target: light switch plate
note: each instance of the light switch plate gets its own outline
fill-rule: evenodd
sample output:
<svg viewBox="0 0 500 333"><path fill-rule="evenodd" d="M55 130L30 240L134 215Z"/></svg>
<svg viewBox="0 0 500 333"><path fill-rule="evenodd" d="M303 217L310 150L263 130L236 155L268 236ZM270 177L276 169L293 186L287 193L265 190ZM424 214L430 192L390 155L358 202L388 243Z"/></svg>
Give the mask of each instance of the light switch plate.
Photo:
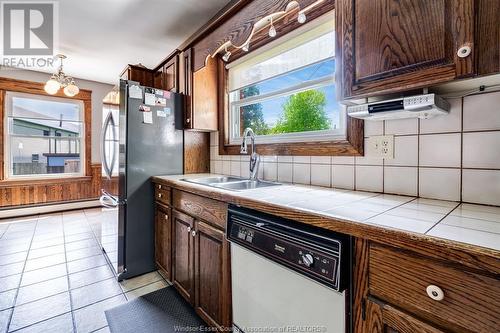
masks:
<svg viewBox="0 0 500 333"><path fill-rule="evenodd" d="M367 139L367 157L375 157L387 159L394 159L394 135L387 135L385 136L372 136Z"/></svg>

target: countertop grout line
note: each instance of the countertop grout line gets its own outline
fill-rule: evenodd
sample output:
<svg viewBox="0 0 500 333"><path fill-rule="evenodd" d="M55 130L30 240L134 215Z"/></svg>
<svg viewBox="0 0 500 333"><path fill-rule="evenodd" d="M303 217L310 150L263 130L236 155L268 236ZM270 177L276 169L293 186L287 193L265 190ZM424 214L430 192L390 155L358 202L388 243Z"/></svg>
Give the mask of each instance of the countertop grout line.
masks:
<svg viewBox="0 0 500 333"><path fill-rule="evenodd" d="M460 201L456 206L452 209L442 218L427 230L424 234L427 235L428 233L429 232L440 223L447 217L450 216L451 213L461 205Z"/></svg>

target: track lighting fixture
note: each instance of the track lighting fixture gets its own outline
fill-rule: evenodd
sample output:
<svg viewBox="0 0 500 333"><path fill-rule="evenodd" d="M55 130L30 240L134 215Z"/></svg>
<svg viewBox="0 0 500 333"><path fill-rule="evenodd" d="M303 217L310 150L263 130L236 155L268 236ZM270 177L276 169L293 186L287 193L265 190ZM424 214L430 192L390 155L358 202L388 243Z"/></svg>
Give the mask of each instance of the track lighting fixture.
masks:
<svg viewBox="0 0 500 333"><path fill-rule="evenodd" d="M248 52L249 50L249 46L250 42L249 41L243 45L242 48L242 49L244 52Z"/></svg>
<svg viewBox="0 0 500 333"><path fill-rule="evenodd" d="M271 16L271 19L270 28L268 33L269 37L273 38L275 37L277 33L275 28L273 24L273 19Z"/></svg>
<svg viewBox="0 0 500 333"><path fill-rule="evenodd" d="M307 18L304 12L299 12L297 20L300 24L302 24L306 22Z"/></svg>
<svg viewBox="0 0 500 333"><path fill-rule="evenodd" d="M225 49L225 53L222 58L226 63L229 59L232 53L226 49L228 48L226 46Z"/></svg>

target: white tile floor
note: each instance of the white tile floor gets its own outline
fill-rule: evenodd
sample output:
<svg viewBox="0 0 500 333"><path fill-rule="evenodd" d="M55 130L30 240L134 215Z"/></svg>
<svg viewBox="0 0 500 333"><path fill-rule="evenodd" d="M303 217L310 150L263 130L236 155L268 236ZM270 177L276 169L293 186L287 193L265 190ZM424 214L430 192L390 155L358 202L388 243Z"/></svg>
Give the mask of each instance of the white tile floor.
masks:
<svg viewBox="0 0 500 333"><path fill-rule="evenodd" d="M95 235L99 233L99 217L100 209L86 209L82 210L12 219L0 220L0 333L9 332L75 332L79 333L108 332L104 311L145 294L169 285L157 271L118 283L100 248Z"/></svg>

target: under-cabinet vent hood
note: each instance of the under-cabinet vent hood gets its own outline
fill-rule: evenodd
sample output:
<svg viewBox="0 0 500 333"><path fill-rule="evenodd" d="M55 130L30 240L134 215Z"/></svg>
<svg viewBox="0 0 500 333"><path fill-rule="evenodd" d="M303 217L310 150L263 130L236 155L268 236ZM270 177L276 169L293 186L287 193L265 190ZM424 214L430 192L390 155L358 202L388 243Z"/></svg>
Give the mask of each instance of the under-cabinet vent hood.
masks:
<svg viewBox="0 0 500 333"><path fill-rule="evenodd" d="M358 105L348 106L347 111L348 115L355 118L370 120L401 119L402 118L416 118L427 119L439 115L444 115L449 113L450 105L446 100L434 94L426 94L414 96L404 97L397 99L385 100Z"/></svg>

